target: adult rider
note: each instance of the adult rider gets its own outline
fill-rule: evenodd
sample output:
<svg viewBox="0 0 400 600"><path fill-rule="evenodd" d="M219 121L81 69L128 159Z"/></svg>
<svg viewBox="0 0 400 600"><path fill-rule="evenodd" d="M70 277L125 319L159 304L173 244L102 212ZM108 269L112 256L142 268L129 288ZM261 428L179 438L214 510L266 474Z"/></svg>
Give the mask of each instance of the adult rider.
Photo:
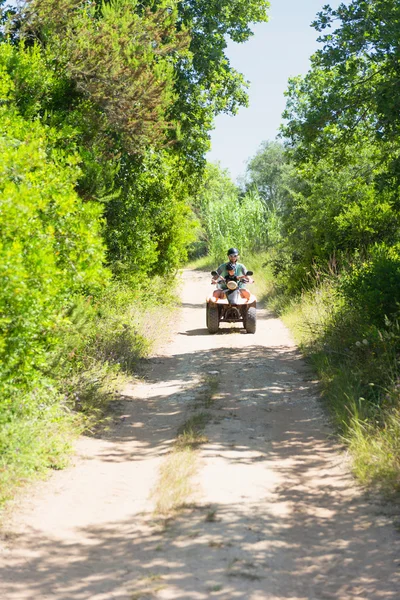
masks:
<svg viewBox="0 0 400 600"><path fill-rule="evenodd" d="M250 299L250 293L245 289L244 284L240 279L242 277L246 276L247 270L245 266L238 262L239 252L237 248L230 248L227 253L229 261L220 265L217 269L218 277L214 276L211 283L217 283L219 289L216 289L213 293L214 298L223 298L227 287L226 282L218 278L222 277L225 280L228 275L228 266L234 267L235 271L234 275L239 278L239 281L238 285L241 296L247 299Z"/></svg>

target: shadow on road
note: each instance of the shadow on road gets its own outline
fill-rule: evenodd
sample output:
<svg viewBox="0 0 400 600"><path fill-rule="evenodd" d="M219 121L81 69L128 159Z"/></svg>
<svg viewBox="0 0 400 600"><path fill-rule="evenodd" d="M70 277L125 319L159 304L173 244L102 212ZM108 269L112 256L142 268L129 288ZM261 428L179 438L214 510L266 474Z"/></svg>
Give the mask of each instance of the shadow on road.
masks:
<svg viewBox="0 0 400 600"><path fill-rule="evenodd" d="M22 565L2 574L5 598L17 596L17 590L26 585L37 600L57 594L57 600L119 597L122 583L135 599L156 597L156 587L171 586L171 597L193 599L212 597L214 593L225 599L232 598L329 599L344 600L356 598L371 600L399 598L400 581L395 562L400 550L398 537L386 538L389 530L386 519L361 496L344 493L349 481L343 473L332 470L332 443L318 413L303 408L315 391L313 383L304 379L309 373L294 348L251 346L234 352L228 347L147 360L147 384L164 381L163 393L146 400L140 399L124 404L125 420L112 431L116 451L101 458L105 461L141 460L140 453L129 451L126 443L135 440L156 456L168 449L176 430L177 415L184 418L188 405L203 395L205 383L198 375L217 371L221 382L216 407L219 423L212 424L208 432L207 456L215 458L225 453L230 464L250 466L259 462L279 465L279 485L264 490L265 500L252 504L245 500L184 507L177 519L161 520L149 514L78 530L85 542L61 541L31 529L19 543L26 557ZM225 419L234 420L239 412L254 429L239 447L220 440L220 427ZM176 380L188 383L182 392L173 391ZM288 416L272 427L278 409ZM265 419L252 418L252 410L259 415L260 407L265 411ZM254 376L261 371L266 375L262 378ZM264 384L251 385L256 379Z"/></svg>
<svg viewBox="0 0 400 600"><path fill-rule="evenodd" d="M126 521L110 522L100 527L86 527L79 530L85 541L78 543L43 537L38 531L31 530L20 543L27 557L23 565L2 576L6 599L22 585L32 590L32 598L46 598L56 594L59 600L103 598L112 598L124 585L135 598L152 598L151 591L168 583L173 588L173 597L191 599L211 597L214 590L221 590L223 598L267 598L347 599L360 598L367 600L398 598L399 580L395 564L396 549L388 538L386 551L382 544L382 532L387 526L385 519L377 515L371 520L371 509L363 498L349 499L335 493L335 481L328 475L310 493L303 490L308 471L316 467L315 460L310 458L309 449L317 444L322 455L331 450L323 441L292 430L282 442L272 444L271 453L284 464L289 455L297 458L283 470L286 480L263 505L240 503L185 507L176 520L158 520L150 515L144 516L145 526L137 526L138 518L135 514ZM30 554L38 552L38 557L29 558ZM133 594L145 589L142 596Z"/></svg>

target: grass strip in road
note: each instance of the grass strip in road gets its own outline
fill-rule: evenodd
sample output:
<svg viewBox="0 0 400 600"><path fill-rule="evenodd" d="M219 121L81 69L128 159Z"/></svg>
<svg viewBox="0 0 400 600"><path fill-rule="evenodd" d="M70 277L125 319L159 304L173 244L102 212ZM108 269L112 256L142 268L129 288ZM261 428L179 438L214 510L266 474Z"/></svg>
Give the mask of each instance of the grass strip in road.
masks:
<svg viewBox="0 0 400 600"><path fill-rule="evenodd" d="M200 446L209 440L204 434L204 430L211 417L209 412L202 410L192 415L179 427L173 449L161 467L158 481L153 494L155 502L155 512L164 515L168 515L177 511L185 506L193 491L192 478L196 472L198 464L198 456L197 452ZM196 408L204 407L210 408L217 392L218 382L214 377L206 377L202 390L194 404Z"/></svg>
<svg viewBox="0 0 400 600"><path fill-rule="evenodd" d="M165 515L175 511L184 506L187 500L193 494L193 489L191 480L197 469L197 450L200 445L208 441L204 433L204 429L210 418L209 413L201 412L192 416L184 423L180 426L173 450L161 467L159 478L154 494L156 512Z"/></svg>
<svg viewBox="0 0 400 600"><path fill-rule="evenodd" d="M206 437L203 433L205 427L210 418L209 414L205 412L200 412L191 417L182 425L178 428L178 436L175 444L177 450L185 450L189 449L194 450L202 444L208 441Z"/></svg>

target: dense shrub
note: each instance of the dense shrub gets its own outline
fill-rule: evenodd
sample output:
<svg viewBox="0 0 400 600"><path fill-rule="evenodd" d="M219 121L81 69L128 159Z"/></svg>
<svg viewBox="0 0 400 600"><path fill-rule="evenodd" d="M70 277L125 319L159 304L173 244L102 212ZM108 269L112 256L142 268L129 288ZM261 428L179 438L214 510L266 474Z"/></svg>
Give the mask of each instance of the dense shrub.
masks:
<svg viewBox="0 0 400 600"><path fill-rule="evenodd" d="M194 239L194 224L193 215L187 203L188 189L179 172L177 158L164 151L150 151L138 160L127 160L121 167L120 175L122 182L120 192L107 203L105 213L107 224L104 233L108 251L108 260L117 275L124 278L128 277L137 286L150 275L173 275L181 264L186 260L188 244Z"/></svg>
<svg viewBox="0 0 400 600"><path fill-rule="evenodd" d="M28 382L33 370L44 367L48 347L57 340L57 330L70 301L76 293L89 293L100 288L107 279L107 273L102 266L104 250L100 234L101 207L92 203L83 203L74 191L74 185L79 174L74 157L54 151L49 140L53 134L37 122L27 123L13 109L3 105L0 110L0 153L2 157L0 168L0 276L3 283L0 290L1 332L0 336L1 378L13 386ZM2 84L3 100L11 83L3 76Z"/></svg>
<svg viewBox="0 0 400 600"><path fill-rule="evenodd" d="M400 298L398 292L400 288L400 244L391 247L384 245L377 245L371 249L366 259L355 262L350 270L346 271L341 278L340 288L349 306L354 310L362 314L366 323L371 323L379 327L383 327L388 319L391 320L400 314Z"/></svg>

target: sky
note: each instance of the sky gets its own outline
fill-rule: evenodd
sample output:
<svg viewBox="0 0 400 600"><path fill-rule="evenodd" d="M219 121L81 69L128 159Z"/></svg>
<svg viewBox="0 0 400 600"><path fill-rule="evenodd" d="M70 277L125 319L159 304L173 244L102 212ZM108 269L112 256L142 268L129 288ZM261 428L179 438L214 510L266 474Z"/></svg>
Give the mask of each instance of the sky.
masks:
<svg viewBox="0 0 400 600"><path fill-rule="evenodd" d="M317 13L328 3L335 8L339 2L326 0L270 0L269 22L254 26L254 36L244 44L228 43L227 53L232 66L244 75L246 80L250 81L248 108L241 108L236 116L220 115L215 119L215 128L211 134L211 151L207 156L207 161L220 163L222 167L227 168L234 180L244 174L247 162L257 151L264 140L275 140L285 106L285 99L284 95L289 77L307 73L310 65L309 58L319 46L317 42L318 32L310 26Z"/></svg>

